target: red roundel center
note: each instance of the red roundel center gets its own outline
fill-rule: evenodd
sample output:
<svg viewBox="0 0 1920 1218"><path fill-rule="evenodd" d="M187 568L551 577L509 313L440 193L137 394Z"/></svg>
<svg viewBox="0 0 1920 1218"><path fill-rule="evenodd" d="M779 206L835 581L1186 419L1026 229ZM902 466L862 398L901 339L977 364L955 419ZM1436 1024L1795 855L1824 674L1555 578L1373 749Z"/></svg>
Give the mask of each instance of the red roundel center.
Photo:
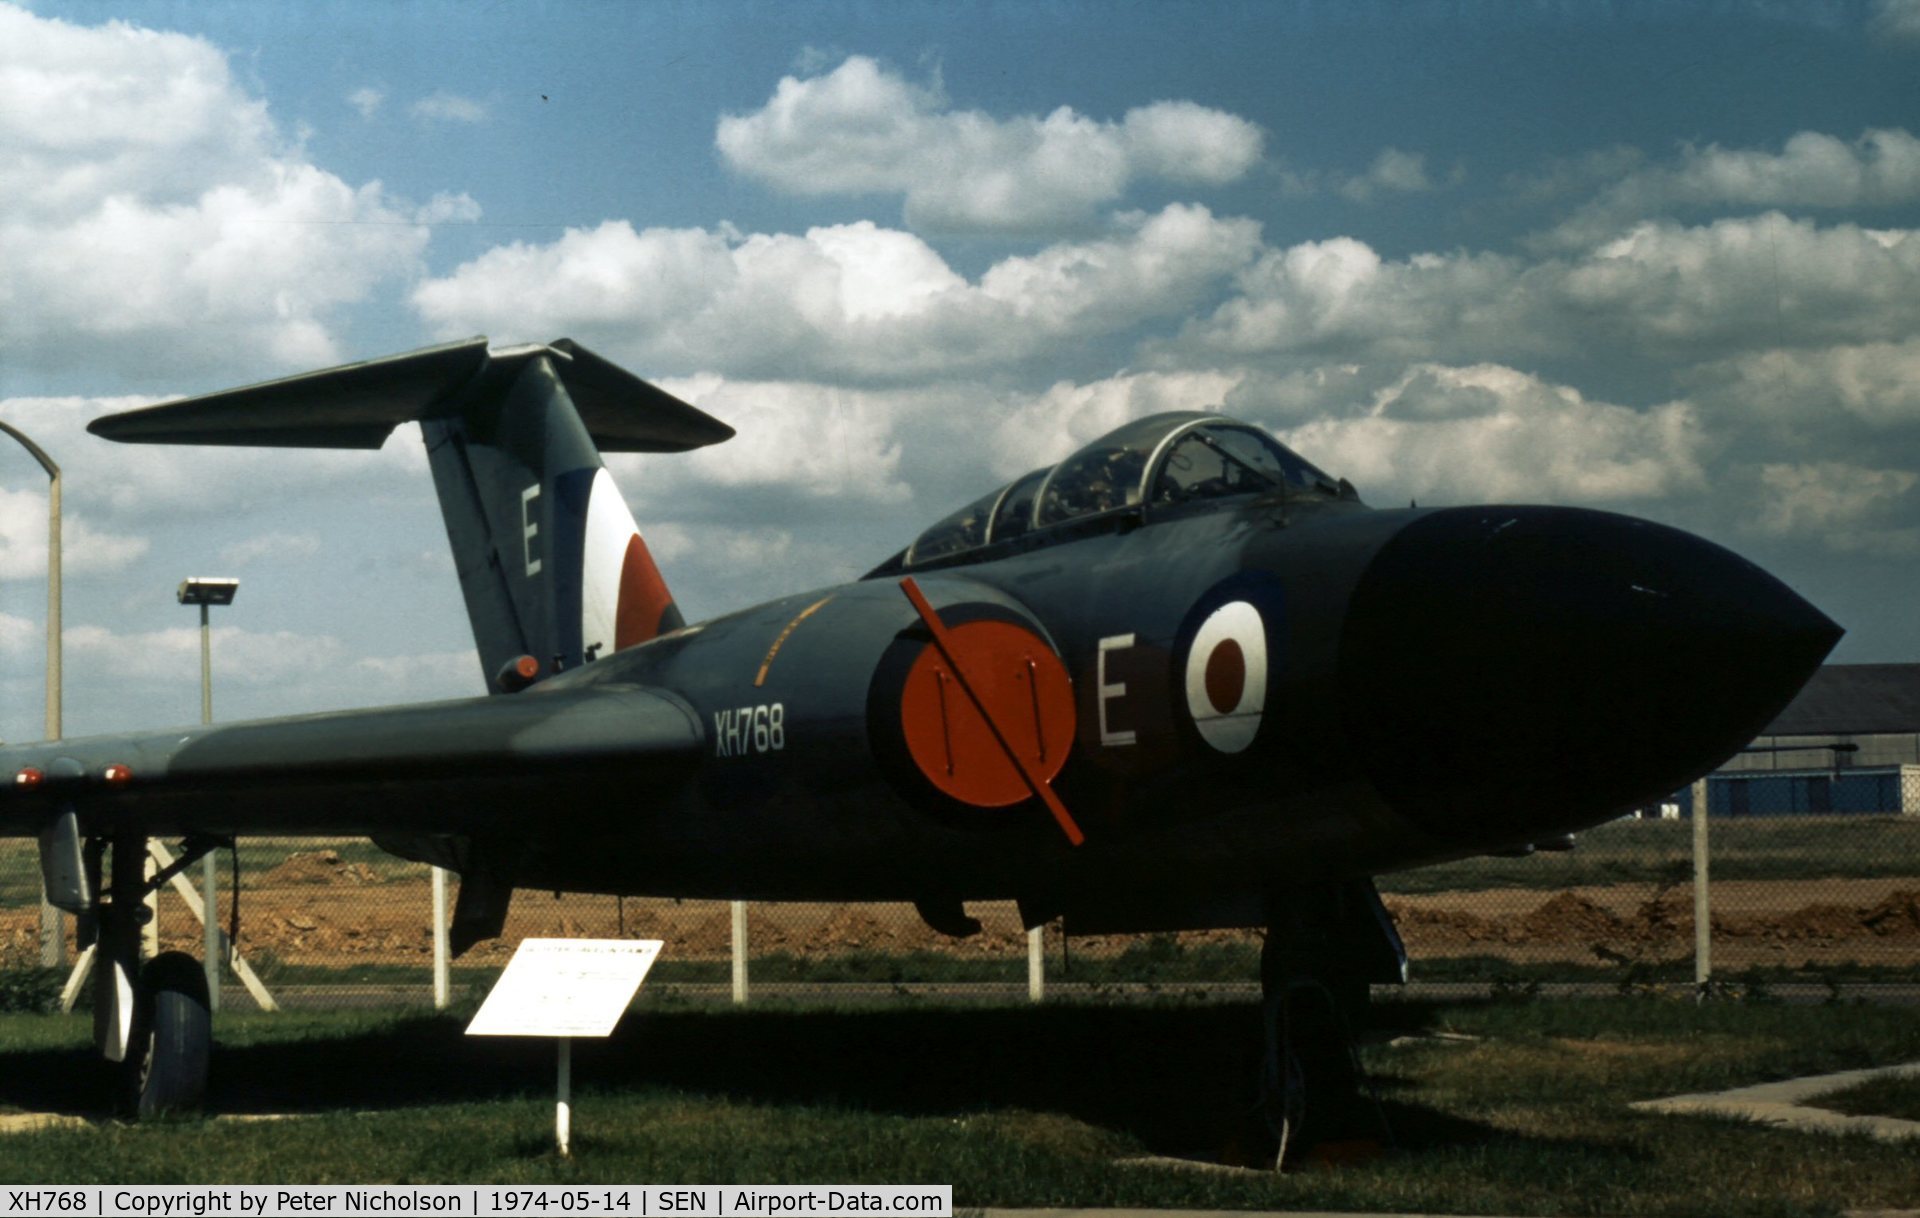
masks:
<svg viewBox="0 0 1920 1218"><path fill-rule="evenodd" d="M1244 653L1239 643L1230 637L1217 643L1206 662L1204 684L1208 701L1218 713L1227 714L1238 706L1245 690L1246 664Z"/></svg>

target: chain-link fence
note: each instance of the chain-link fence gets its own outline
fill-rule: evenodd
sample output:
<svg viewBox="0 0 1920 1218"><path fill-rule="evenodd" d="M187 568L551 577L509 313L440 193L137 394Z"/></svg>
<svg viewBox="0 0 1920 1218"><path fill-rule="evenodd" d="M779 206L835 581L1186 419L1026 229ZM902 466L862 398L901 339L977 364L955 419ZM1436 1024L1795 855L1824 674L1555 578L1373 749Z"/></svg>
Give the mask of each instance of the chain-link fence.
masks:
<svg viewBox="0 0 1920 1218"><path fill-rule="evenodd" d="M1920 995L1920 766L1869 774L1787 771L1716 776L1709 793L1712 959L1715 981L1751 989L1795 987ZM1573 850L1467 860L1380 877L1378 885L1410 951L1414 981L1505 987L1690 985L1693 980L1695 928L1690 798L1582 833ZM430 869L389 856L358 839L245 839L239 848L239 950L282 1006L431 1002L434 946ZM983 933L955 940L928 928L909 905L752 904L747 911L747 967L752 994L883 995L933 986L996 996L1028 992L1030 942L1011 903L975 904ZM485 989L522 937L658 937L668 945L649 986L722 998L732 992L733 921L728 903L521 892L516 896L504 937L477 946L451 967L454 1000ZM1044 971L1049 990L1251 986L1257 977L1258 931L1147 936L1078 936L1056 922L1042 936ZM37 861L32 841L0 841L0 978L33 970L42 959ZM203 929L174 892L160 896L158 946L198 953ZM232 916L231 860L220 855L221 924ZM227 985L224 998L237 1009L252 1003L238 984Z"/></svg>

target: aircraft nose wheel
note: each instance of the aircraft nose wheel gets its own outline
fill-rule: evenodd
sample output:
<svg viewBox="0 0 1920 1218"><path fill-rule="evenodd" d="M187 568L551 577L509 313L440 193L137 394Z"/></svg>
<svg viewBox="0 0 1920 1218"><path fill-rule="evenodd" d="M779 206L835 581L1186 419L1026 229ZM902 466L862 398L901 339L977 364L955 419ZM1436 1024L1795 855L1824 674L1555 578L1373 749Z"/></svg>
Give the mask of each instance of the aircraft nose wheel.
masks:
<svg viewBox="0 0 1920 1218"><path fill-rule="evenodd" d="M204 969L197 959L183 952L168 951L147 962L140 970L132 1032L124 1060L118 1064L117 1110L124 1118L135 1120L198 1111L205 1097L212 1046L212 1028L209 998Z"/></svg>
<svg viewBox="0 0 1920 1218"><path fill-rule="evenodd" d="M1373 1158L1392 1143L1391 1130L1362 1070L1352 1039L1352 1020L1367 1003L1368 986L1339 968L1334 958L1305 944L1297 926L1271 927L1262 955L1262 1009L1263 1053L1259 1076L1259 1113L1265 1122L1273 1169L1286 1171L1307 1163L1332 1164Z"/></svg>

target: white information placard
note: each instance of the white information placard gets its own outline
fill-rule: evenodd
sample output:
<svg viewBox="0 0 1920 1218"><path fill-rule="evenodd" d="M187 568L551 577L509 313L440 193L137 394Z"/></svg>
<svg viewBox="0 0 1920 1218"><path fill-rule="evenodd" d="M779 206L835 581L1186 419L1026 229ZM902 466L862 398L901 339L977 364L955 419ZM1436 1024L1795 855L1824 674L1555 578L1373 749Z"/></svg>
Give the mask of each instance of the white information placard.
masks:
<svg viewBox="0 0 1920 1218"><path fill-rule="evenodd" d="M604 1037L610 1035L664 945L659 940L551 939L524 939L467 1029L466 1035L494 1036Z"/></svg>

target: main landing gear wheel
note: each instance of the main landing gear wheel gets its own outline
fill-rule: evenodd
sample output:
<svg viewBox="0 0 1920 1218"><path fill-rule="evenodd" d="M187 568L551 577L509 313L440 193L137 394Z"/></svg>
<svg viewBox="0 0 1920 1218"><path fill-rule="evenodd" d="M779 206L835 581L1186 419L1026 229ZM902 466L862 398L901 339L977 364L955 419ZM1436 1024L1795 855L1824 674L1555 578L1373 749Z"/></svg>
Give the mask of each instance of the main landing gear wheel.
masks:
<svg viewBox="0 0 1920 1218"><path fill-rule="evenodd" d="M211 1013L204 969L198 960L184 952L172 951L158 955L141 968L136 997L136 1011L126 1057L120 1064L119 1108L122 1116L135 1120L199 1110L205 1095L212 1047Z"/></svg>

